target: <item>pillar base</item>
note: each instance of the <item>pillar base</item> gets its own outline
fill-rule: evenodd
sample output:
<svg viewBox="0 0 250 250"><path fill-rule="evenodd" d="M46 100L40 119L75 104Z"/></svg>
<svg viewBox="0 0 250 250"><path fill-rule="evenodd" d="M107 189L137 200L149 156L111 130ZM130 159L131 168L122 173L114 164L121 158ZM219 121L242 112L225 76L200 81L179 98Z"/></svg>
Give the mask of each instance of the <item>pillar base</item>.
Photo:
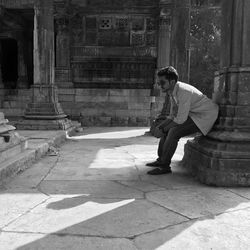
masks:
<svg viewBox="0 0 250 250"><path fill-rule="evenodd" d="M15 126L16 126L18 130L67 130L74 127L71 120L70 120L66 118L62 119L49 120L43 119L28 119L17 121L15 122Z"/></svg>
<svg viewBox="0 0 250 250"><path fill-rule="evenodd" d="M208 137L201 136L189 141L185 146L185 152L183 160L183 165L188 168L193 176L203 183L208 185L229 187L236 186L250 186L250 141L240 141L235 139L234 141L226 141L217 134L219 136L215 139Z"/></svg>

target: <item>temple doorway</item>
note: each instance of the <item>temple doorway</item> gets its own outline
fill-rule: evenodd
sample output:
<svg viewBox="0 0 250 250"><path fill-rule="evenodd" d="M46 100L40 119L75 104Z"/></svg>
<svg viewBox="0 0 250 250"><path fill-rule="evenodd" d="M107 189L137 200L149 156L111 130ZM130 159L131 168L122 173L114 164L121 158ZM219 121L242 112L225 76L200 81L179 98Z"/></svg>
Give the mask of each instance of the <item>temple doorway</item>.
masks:
<svg viewBox="0 0 250 250"><path fill-rule="evenodd" d="M1 50L1 54L2 54L1 58L1 62L2 80L5 88L8 89L15 89L17 85L18 75L18 50L17 41L14 39L2 39L1 41L0 39Z"/></svg>

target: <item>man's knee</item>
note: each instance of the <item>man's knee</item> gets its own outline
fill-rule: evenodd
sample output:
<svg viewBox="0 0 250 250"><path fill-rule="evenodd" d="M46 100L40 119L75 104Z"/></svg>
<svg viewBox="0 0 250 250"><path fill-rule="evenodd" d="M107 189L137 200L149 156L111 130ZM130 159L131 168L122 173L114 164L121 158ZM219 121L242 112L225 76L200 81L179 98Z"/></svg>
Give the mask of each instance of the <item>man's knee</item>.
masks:
<svg viewBox="0 0 250 250"><path fill-rule="evenodd" d="M181 137L181 135L176 128L176 127L172 128L168 131L168 139L176 140L179 141Z"/></svg>

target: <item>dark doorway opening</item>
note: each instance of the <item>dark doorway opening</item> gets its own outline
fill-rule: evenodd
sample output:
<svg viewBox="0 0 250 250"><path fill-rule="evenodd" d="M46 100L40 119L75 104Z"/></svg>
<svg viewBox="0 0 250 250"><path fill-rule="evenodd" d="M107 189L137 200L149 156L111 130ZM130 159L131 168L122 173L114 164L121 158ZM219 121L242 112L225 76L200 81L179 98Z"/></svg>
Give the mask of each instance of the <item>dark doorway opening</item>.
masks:
<svg viewBox="0 0 250 250"><path fill-rule="evenodd" d="M1 43L1 54L2 54L1 58L1 62L2 78L4 85L5 88L10 89L15 89L17 85L18 75L18 50L17 41L14 39L4 39L0 41Z"/></svg>

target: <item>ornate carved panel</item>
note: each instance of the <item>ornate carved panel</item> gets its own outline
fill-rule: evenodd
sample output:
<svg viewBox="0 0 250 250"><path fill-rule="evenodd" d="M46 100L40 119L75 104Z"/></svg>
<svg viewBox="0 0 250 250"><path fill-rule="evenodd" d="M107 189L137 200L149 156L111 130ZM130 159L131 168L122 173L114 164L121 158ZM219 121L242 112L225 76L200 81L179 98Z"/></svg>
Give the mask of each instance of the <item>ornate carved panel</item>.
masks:
<svg viewBox="0 0 250 250"><path fill-rule="evenodd" d="M109 46L113 45L113 31L109 30L101 30L103 31L99 31L99 37L98 44L102 46Z"/></svg>
<svg viewBox="0 0 250 250"><path fill-rule="evenodd" d="M131 32L131 45L136 46L143 46L145 43L145 36L144 32Z"/></svg>
<svg viewBox="0 0 250 250"><path fill-rule="evenodd" d="M156 19L154 18L147 18L146 21L146 30L148 31L152 31L157 30L156 23Z"/></svg>
<svg viewBox="0 0 250 250"><path fill-rule="evenodd" d="M156 33L154 32L150 32L146 33L146 45L151 46L156 46L156 39L157 41L156 37Z"/></svg>
<svg viewBox="0 0 250 250"><path fill-rule="evenodd" d="M84 40L84 34L85 28L83 15L82 17L80 14L76 14L73 18L70 19L70 24L72 29L71 30L72 40L73 44L83 44Z"/></svg>
<svg viewBox="0 0 250 250"><path fill-rule="evenodd" d="M151 88L154 80L155 60L140 60L142 61L134 60L122 60L106 58L100 58L96 59L90 59L84 62L75 62L72 64L73 80L76 84L77 82L79 88L82 83L82 87L86 86L86 82L88 87L91 87L91 82L96 87L94 83L99 83L99 87L108 82L110 82L113 88L120 86L126 87L130 86L134 88L139 88L143 86L145 88Z"/></svg>
<svg viewBox="0 0 250 250"><path fill-rule="evenodd" d="M116 29L120 31L125 31L129 30L129 22L128 18L116 18Z"/></svg>
<svg viewBox="0 0 250 250"><path fill-rule="evenodd" d="M143 31L144 29L144 18L142 17L138 18L140 17L136 18L133 18L132 21L132 30L135 31Z"/></svg>
<svg viewBox="0 0 250 250"><path fill-rule="evenodd" d="M100 17L99 20L99 29L102 30L108 30L112 29L112 17Z"/></svg>

